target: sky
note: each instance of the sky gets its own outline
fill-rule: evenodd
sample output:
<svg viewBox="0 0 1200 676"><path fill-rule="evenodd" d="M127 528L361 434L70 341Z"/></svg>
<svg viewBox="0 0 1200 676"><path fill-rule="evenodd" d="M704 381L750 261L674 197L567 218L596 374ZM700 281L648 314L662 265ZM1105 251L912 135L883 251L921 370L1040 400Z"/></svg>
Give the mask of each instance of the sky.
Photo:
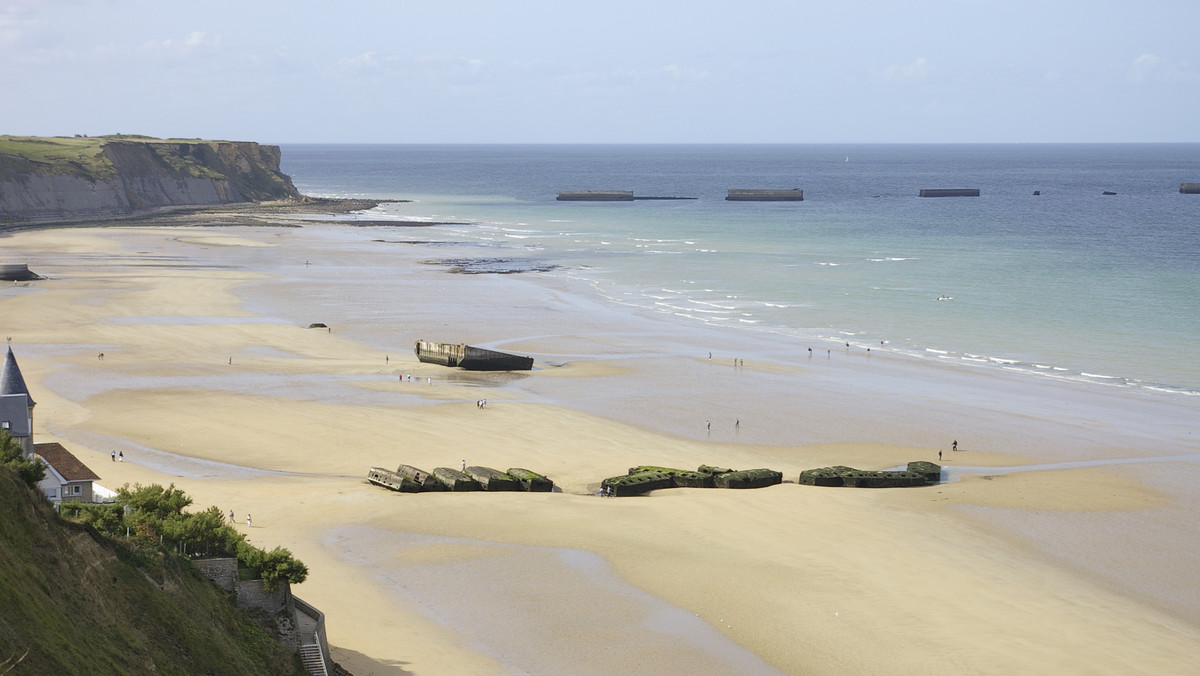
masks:
<svg viewBox="0 0 1200 676"><path fill-rule="evenodd" d="M1200 142L1200 0L1077 1L973 0L915 2L862 0L610 1L312 0L0 0L0 135L124 134L287 143L961 143Z"/></svg>

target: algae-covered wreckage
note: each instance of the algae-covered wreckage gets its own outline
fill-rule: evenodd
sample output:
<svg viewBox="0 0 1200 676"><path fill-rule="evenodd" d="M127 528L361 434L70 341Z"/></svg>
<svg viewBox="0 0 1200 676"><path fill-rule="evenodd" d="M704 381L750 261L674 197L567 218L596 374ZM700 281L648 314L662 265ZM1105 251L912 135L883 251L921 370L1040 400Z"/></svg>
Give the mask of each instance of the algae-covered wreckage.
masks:
<svg viewBox="0 0 1200 676"><path fill-rule="evenodd" d="M803 485L822 486L838 486L868 488L880 488L925 486L940 483L942 466L926 461L908 462L905 470L872 471L860 470L845 466L836 466L811 469L801 472L798 483Z"/></svg>
<svg viewBox="0 0 1200 676"><path fill-rule="evenodd" d="M457 492L482 491L493 492L553 492L554 483L545 476L524 468L510 468L505 472L482 466L467 466L462 470L440 467L428 472L409 465L401 465L394 471L378 467L371 468L367 476L368 482L394 491L411 493L452 491Z"/></svg>
<svg viewBox="0 0 1200 676"><path fill-rule="evenodd" d="M415 353L419 361L453 367L460 367L468 370L489 371L531 370L534 362L532 357L524 356L462 344L439 343L422 340L417 340L415 346Z"/></svg>
<svg viewBox="0 0 1200 676"><path fill-rule="evenodd" d="M678 487L719 488L759 488L782 483L782 472L763 468L737 471L727 468L702 465L695 471L653 466L641 466L630 468L627 474L604 479L600 485L606 494L618 497L641 495L658 489Z"/></svg>

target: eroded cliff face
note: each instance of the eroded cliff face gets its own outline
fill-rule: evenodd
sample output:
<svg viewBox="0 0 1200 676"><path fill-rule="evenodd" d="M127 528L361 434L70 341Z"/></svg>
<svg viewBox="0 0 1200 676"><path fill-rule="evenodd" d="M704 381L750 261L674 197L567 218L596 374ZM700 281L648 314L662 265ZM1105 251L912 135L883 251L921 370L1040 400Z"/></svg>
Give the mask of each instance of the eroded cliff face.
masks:
<svg viewBox="0 0 1200 676"><path fill-rule="evenodd" d="M242 202L301 199L290 178L280 172L281 149L252 142L110 140L102 145L100 158L87 165L69 161L44 162L15 155L0 155L0 223L45 222L111 218L128 216L164 207L203 206Z"/></svg>

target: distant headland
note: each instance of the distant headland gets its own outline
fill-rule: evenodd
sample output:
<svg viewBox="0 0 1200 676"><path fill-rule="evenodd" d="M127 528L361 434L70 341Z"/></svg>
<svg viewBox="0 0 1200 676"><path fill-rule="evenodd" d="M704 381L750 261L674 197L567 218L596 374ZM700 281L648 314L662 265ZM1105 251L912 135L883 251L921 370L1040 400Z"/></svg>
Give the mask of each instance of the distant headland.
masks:
<svg viewBox="0 0 1200 676"><path fill-rule="evenodd" d="M290 178L280 171L281 148L254 142L189 139L166 139L121 134L104 136L44 137L0 136L0 227L126 218L184 207L205 207L263 202L312 203L297 191Z"/></svg>

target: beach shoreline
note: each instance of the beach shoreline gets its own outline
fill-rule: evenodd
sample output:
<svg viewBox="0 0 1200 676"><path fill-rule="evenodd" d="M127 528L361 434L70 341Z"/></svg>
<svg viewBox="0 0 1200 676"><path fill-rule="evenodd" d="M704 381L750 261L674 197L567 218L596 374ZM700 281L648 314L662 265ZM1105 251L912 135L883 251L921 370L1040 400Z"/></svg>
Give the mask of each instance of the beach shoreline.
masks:
<svg viewBox="0 0 1200 676"><path fill-rule="evenodd" d="M12 320L7 330L35 397L38 440L61 440L113 487L126 482L175 482L201 504L253 512L255 544L287 546L311 567L310 579L295 592L325 611L336 658L357 673L552 673L561 662L496 649L512 637L487 637L468 603L439 617L418 597L396 591L408 574L439 575L461 568L465 588L483 587L478 559L489 542L530 549L528 564L559 581L571 570L546 564L547 551L593 552L625 583L688 612L782 673L1004 673L1054 670L1069 673L1185 673L1200 638L1200 604L1188 581L1200 554L1189 542L1196 505L1188 482L1200 451L1187 421L1196 404L1125 397L1111 391L910 362L876 349L817 350L762 337L680 325L602 303L559 278L447 274L419 244L386 243L332 224L308 220L285 227L59 228L13 233L5 247L49 279L4 289L0 304ZM837 463L878 470L912 460L935 460L940 448L944 464L978 467L1130 459L1128 464L974 476L932 488L882 491L819 489L789 483L756 491L665 490L647 498L599 500L590 495L600 480L635 464L770 466L792 481L801 469ZM539 617L525 627L540 651L553 652L555 636L596 633L589 666L655 674L695 651L687 641L649 642L642 669L612 660L605 649L650 634L646 618L625 627L595 607L612 600L575 585L530 606L487 605L492 624ZM456 466L464 454L469 464L528 467L555 478L563 492L549 495L395 495L361 481L370 465ZM417 363L410 348L416 338L478 344L536 355L535 372L506 380ZM488 584L530 591L512 573ZM115 447L126 448L127 464L104 460ZM161 463L138 463L145 448L162 454ZM726 665L746 657L729 647ZM456 586L438 577L443 594Z"/></svg>
<svg viewBox="0 0 1200 676"><path fill-rule="evenodd" d="M104 227L131 227L142 225L157 227L198 227L267 225L277 227L290 223L300 224L315 218L325 218L370 211L382 204L406 202L399 199L375 199L316 197L305 196L302 200L285 200L261 202L236 202L220 205L193 206L187 205L164 207L128 215L113 216L109 218L80 218L60 220L43 219L0 222L0 237L13 233L35 230ZM398 225L394 220L377 222L355 219L363 225L377 224Z"/></svg>

